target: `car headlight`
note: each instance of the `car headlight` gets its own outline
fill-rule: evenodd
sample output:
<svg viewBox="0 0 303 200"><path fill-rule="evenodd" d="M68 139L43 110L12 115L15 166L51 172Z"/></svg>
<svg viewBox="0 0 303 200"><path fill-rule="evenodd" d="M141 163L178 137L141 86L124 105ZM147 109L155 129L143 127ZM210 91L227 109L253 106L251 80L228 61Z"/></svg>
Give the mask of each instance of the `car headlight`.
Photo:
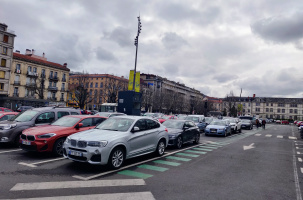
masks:
<svg viewBox="0 0 303 200"><path fill-rule="evenodd" d="M106 141L88 141L87 146L96 147L105 147L106 146L108 142Z"/></svg>
<svg viewBox="0 0 303 200"><path fill-rule="evenodd" d="M14 128L18 125L16 124L5 124L3 127L4 130L6 130Z"/></svg>
<svg viewBox="0 0 303 200"><path fill-rule="evenodd" d="M169 139L175 139L176 137L176 135L169 135Z"/></svg>
<svg viewBox="0 0 303 200"><path fill-rule="evenodd" d="M65 141L65 143L70 143L71 140L69 136L68 136Z"/></svg>
<svg viewBox="0 0 303 200"><path fill-rule="evenodd" d="M50 138L56 135L55 133L47 133L45 134L36 136L39 138L43 139Z"/></svg>

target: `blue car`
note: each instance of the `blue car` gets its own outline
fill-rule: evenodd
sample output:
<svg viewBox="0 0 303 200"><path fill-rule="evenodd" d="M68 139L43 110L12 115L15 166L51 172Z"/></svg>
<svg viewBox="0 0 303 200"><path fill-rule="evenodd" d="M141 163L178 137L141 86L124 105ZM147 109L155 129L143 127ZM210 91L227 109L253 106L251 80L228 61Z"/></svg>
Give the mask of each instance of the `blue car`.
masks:
<svg viewBox="0 0 303 200"><path fill-rule="evenodd" d="M185 120L189 120L193 121L196 125L197 126L198 126L200 131L203 131L205 127L203 123L205 122L205 118L204 115L188 115L185 119Z"/></svg>
<svg viewBox="0 0 303 200"><path fill-rule="evenodd" d="M226 120L218 120L216 121L212 121L205 129L205 136L214 135L220 136L224 136L231 135L231 127L228 121Z"/></svg>

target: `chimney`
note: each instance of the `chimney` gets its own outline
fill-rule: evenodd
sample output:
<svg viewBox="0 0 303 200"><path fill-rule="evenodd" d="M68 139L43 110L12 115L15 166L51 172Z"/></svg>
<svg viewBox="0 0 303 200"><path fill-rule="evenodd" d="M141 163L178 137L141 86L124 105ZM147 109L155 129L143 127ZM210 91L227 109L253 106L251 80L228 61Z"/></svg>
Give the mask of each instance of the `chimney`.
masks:
<svg viewBox="0 0 303 200"><path fill-rule="evenodd" d="M34 56L35 51L36 50L32 49L32 53Z"/></svg>
<svg viewBox="0 0 303 200"><path fill-rule="evenodd" d="M62 65L66 68L67 67L67 63L65 63Z"/></svg>
<svg viewBox="0 0 303 200"><path fill-rule="evenodd" d="M20 54L20 52L21 51L17 50L15 52Z"/></svg>
<svg viewBox="0 0 303 200"><path fill-rule="evenodd" d="M31 50L30 49L26 49L26 51L25 55L27 55L31 54Z"/></svg>
<svg viewBox="0 0 303 200"><path fill-rule="evenodd" d="M44 51L42 57L45 58L45 54Z"/></svg>

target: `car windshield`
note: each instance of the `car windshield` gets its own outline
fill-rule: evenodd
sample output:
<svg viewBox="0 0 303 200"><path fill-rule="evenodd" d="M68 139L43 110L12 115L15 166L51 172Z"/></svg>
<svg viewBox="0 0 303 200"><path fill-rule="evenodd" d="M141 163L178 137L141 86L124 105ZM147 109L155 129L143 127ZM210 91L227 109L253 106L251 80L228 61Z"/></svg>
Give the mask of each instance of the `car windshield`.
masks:
<svg viewBox="0 0 303 200"><path fill-rule="evenodd" d="M230 119L228 120L232 123L236 123L237 122L236 119Z"/></svg>
<svg viewBox="0 0 303 200"><path fill-rule="evenodd" d="M67 127L71 127L75 125L79 120L79 118L75 117L74 117L67 116L63 117L57 120L53 123L50 125L60 126Z"/></svg>
<svg viewBox="0 0 303 200"><path fill-rule="evenodd" d="M168 120L164 122L163 121L163 125L168 128L172 128L181 129L183 128L184 123L183 121L173 120Z"/></svg>
<svg viewBox="0 0 303 200"><path fill-rule="evenodd" d="M252 121L250 120L244 119L240 121L242 121L242 123L250 123Z"/></svg>
<svg viewBox="0 0 303 200"><path fill-rule="evenodd" d="M199 117L188 116L187 115L186 120L190 120L195 122L195 123L199 122Z"/></svg>
<svg viewBox="0 0 303 200"><path fill-rule="evenodd" d="M102 117L109 117L110 113L102 112L100 112L94 115L98 115Z"/></svg>
<svg viewBox="0 0 303 200"><path fill-rule="evenodd" d="M226 122L224 121L213 121L209 124L211 125L215 125L224 126L226 125Z"/></svg>
<svg viewBox="0 0 303 200"><path fill-rule="evenodd" d="M10 121L25 122L32 120L32 118L39 112L31 110L26 110L28 111L25 111L17 115L9 120Z"/></svg>
<svg viewBox="0 0 303 200"><path fill-rule="evenodd" d="M110 118L102 122L98 127L97 125L96 129L105 130L116 131L120 131L124 132L128 130L134 121L133 119L123 118Z"/></svg>
<svg viewBox="0 0 303 200"><path fill-rule="evenodd" d="M0 113L0 117L4 115L5 114Z"/></svg>
<svg viewBox="0 0 303 200"><path fill-rule="evenodd" d="M160 118L165 119L169 119L171 117L169 116L163 116Z"/></svg>
<svg viewBox="0 0 303 200"><path fill-rule="evenodd" d="M180 119L184 119L188 116L184 115L181 115L176 118Z"/></svg>
<svg viewBox="0 0 303 200"><path fill-rule="evenodd" d="M211 123L209 122L213 121L213 118L209 117L206 117L205 120L206 123Z"/></svg>

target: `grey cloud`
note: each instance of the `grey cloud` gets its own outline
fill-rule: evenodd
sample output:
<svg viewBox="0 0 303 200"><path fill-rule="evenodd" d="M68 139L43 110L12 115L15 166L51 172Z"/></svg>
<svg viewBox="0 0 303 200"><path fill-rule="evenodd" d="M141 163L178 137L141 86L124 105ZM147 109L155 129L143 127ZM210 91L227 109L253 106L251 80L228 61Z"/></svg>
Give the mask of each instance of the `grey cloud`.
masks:
<svg viewBox="0 0 303 200"><path fill-rule="evenodd" d="M289 16L278 16L262 19L255 22L251 25L251 28L253 32L261 37L266 40L268 40L279 43L295 42L296 41L303 38L303 12L296 12L296 13Z"/></svg>
<svg viewBox="0 0 303 200"><path fill-rule="evenodd" d="M132 34L136 31L132 31L129 29L127 29L123 27L118 27L115 29L110 33L108 33L106 34L109 40L115 41L122 47L129 46L133 44L132 38Z"/></svg>
<svg viewBox="0 0 303 200"><path fill-rule="evenodd" d="M180 36L175 33L169 32L170 33L165 33L164 37L162 38L162 42L165 47L170 50L174 50L178 49L183 46L187 44L186 40L185 40Z"/></svg>
<svg viewBox="0 0 303 200"><path fill-rule="evenodd" d="M99 47L96 52L97 58L102 61L117 61L117 59L114 55L114 54L109 51L106 50L106 49Z"/></svg>
<svg viewBox="0 0 303 200"><path fill-rule="evenodd" d="M238 78L238 76L234 74L220 74L218 75L214 75L216 76L212 77L220 83L223 83L234 80Z"/></svg>

